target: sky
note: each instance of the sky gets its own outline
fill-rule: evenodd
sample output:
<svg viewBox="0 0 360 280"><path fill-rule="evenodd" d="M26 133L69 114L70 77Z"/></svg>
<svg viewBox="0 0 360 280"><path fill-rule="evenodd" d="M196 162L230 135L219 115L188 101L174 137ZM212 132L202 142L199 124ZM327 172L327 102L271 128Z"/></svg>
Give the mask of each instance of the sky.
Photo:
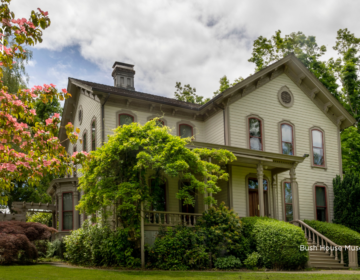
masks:
<svg viewBox="0 0 360 280"><path fill-rule="evenodd" d="M219 86L219 79L225 75L232 81L241 76L245 78L254 72L255 65L247 61L251 56L253 41L260 36L270 38L277 30L281 30L283 35L299 31L316 37L319 45L325 45L328 51L324 59L336 56L336 52L332 50L338 29L347 28L360 38L360 23L359 18L360 2L348 0L337 1L327 0L323 1L255 0L242 1L238 0L203 1L183 0L179 1L151 0L104 0L100 1L88 0L12 0L10 7L18 18L28 18L31 11L39 8L50 13L51 26L43 32L43 43L31 48L34 57L26 69L30 77L29 86L53 83L60 89L67 87L69 77L110 85L114 85L111 75L114 60L135 65L135 90L170 97L174 97L175 83L178 81L196 88L199 95L211 98Z"/></svg>

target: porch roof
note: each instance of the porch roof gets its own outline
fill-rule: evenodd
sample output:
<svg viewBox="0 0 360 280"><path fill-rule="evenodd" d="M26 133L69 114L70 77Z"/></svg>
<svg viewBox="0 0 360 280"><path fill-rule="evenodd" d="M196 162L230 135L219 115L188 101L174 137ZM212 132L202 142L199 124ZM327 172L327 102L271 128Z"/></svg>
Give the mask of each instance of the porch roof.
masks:
<svg viewBox="0 0 360 280"><path fill-rule="evenodd" d="M225 149L233 153L237 158L237 160L230 163L230 165L243 166L245 167L256 168L259 163L263 165L265 169L271 170L272 174L277 174L286 171L295 166L303 162L306 157L295 156L281 154L277 153L261 151L224 145L214 144L207 143L195 141L188 145L189 148L196 148L221 149Z"/></svg>

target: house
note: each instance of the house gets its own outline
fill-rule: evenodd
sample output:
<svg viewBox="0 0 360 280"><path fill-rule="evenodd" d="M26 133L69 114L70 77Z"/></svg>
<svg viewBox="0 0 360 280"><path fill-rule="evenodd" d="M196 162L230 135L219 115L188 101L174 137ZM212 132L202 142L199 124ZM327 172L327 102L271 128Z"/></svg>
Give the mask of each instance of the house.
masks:
<svg viewBox="0 0 360 280"><path fill-rule="evenodd" d="M218 95L203 106L136 91L134 65L118 62L114 62L112 74L114 85L110 86L69 77L68 90L73 96L65 101L59 137L69 153L82 150L91 151L101 146L113 129L120 125L136 122L143 124L157 116L162 117L163 124L172 128L172 133L182 137L195 136L194 146L230 150L238 159L227 166L230 177L229 181L220 183L221 191L213 196L219 203L223 201L237 212L240 217L251 216L266 216L285 221L312 219L331 222L334 216L333 205L333 177L342 174L340 131L354 124L355 120L330 93L323 85L294 55L290 54ZM79 228L86 218L86 214L79 214L74 207L82 195L77 190L77 179L76 174L71 177L52 180L48 191L57 207L53 217L54 224L59 221L59 237L68 234L71 230ZM182 219L190 225L196 221L196 216L208 208L204 203L204 195L194 194L196 199L195 207L185 206L175 197L180 185L177 179L169 177L163 185L163 196L157 210L160 215L167 216L166 221L171 225ZM71 144L67 141L64 127L69 121L81 129L83 143ZM150 244L154 241L158 228L159 218L150 218L145 225L145 241ZM113 227L119 226L115 216L109 221ZM147 217L158 217L154 211L146 211Z"/></svg>

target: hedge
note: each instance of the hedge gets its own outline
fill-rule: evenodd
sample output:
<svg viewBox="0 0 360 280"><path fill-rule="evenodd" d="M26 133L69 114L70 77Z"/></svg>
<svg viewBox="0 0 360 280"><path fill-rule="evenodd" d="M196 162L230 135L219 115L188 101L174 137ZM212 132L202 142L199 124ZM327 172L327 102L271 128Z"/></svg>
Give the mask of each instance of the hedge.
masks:
<svg viewBox="0 0 360 280"><path fill-rule="evenodd" d="M308 259L308 255L306 251L299 251L300 245L307 245L307 241L302 230L300 228L285 222L265 217L260 218L258 217L249 217L240 219L243 223L243 233L244 237L248 238L250 242L251 251L256 251L261 255L261 260L265 266L269 268L286 269L296 269L300 267L304 267Z"/></svg>

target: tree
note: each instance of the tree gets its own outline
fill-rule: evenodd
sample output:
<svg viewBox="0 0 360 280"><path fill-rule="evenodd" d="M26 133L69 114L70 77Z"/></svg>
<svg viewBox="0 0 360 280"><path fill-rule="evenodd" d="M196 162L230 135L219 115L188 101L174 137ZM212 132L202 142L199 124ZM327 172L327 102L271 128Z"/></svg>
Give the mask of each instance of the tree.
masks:
<svg viewBox="0 0 360 280"><path fill-rule="evenodd" d="M299 59L324 85L340 102L359 123L360 119L360 100L359 96L360 90L359 70L360 66L359 54L360 48L360 38L355 37L347 28L338 30L334 48L333 49L338 51L339 57L336 59L332 58L327 61L320 60L327 50L324 45L320 46L317 44L315 36L305 36L302 32L292 33L281 38L281 30L277 31L274 36L270 39L261 36L254 42L252 56L248 61L256 64L255 71L259 71L273 62L282 58L290 53L294 53ZM343 167L344 172L349 172L353 167L358 168L359 165L355 163L360 161L356 143L359 137L351 127L341 132L342 135ZM350 155L349 152L355 152ZM339 90L339 83L341 86Z"/></svg>
<svg viewBox="0 0 360 280"><path fill-rule="evenodd" d="M230 82L226 75L224 75L219 81L220 85L219 90L215 91L214 94L215 96L229 88L235 85L245 79L241 77L237 78L231 85Z"/></svg>
<svg viewBox="0 0 360 280"><path fill-rule="evenodd" d="M191 84L184 85L184 87L181 86L181 82L176 82L176 87L175 85L176 90L174 94L175 94L175 98L178 100L187 102L192 103L199 104L203 104L207 103L210 99L208 98L204 100L204 97L196 94L196 88L193 88L189 85Z"/></svg>
<svg viewBox="0 0 360 280"><path fill-rule="evenodd" d="M69 156L59 140L56 136L61 115L55 114L43 123L35 122L36 111L35 106L36 98L45 103L52 102L55 97L61 100L71 95L64 89L59 92L53 84L34 87L30 89L19 89L17 93L8 92L8 89L1 80L0 85L0 204L5 204L8 199L7 193L12 190L14 183L23 181L30 185L37 185L43 177L49 174L57 175L72 171L75 164L80 163L86 158L87 154L82 152ZM5 39L4 52L0 54L0 66L12 68L15 60L25 59L24 46L42 42L43 31L50 26L50 19L48 13L40 9L36 12L32 11L29 19L16 19L14 13L10 11L9 4L12 0L2 0L0 7L0 19L3 25ZM75 132L72 124L68 123L65 127L68 139L72 144L77 142L79 130ZM3 68L0 68L0 78L3 78ZM11 42L5 38L13 38ZM29 127L29 123L34 125Z"/></svg>
<svg viewBox="0 0 360 280"><path fill-rule="evenodd" d="M199 193L218 193L220 189L217 185L217 180L228 180L228 174L220 167L237 158L228 150L190 149L185 146L191 143L191 138L180 138L169 133L169 127L158 127L156 118L142 126L137 123L122 126L115 129L115 134L109 137L108 142L91 154L91 160L83 163L81 172L83 176L79 178L79 187L84 193L76 209L89 214L101 211L105 220L107 215L106 208L116 204L116 213L125 229L129 230L129 235L133 240L139 238L140 220L140 205L142 201L147 201L148 206L152 204L153 198L150 194L150 187L145 179L145 174L151 174L151 179L160 180L165 176L176 177L182 182L186 182L175 196L185 204L194 205L195 201L192 194L195 190ZM212 196L207 196L205 203L216 203ZM209 157L213 159L216 163L208 162Z"/></svg>
<svg viewBox="0 0 360 280"><path fill-rule="evenodd" d="M359 205L360 189L360 178L359 173L349 172L344 175L343 179L339 176L333 179L334 197L334 223L341 224L354 230L360 233L360 209Z"/></svg>

